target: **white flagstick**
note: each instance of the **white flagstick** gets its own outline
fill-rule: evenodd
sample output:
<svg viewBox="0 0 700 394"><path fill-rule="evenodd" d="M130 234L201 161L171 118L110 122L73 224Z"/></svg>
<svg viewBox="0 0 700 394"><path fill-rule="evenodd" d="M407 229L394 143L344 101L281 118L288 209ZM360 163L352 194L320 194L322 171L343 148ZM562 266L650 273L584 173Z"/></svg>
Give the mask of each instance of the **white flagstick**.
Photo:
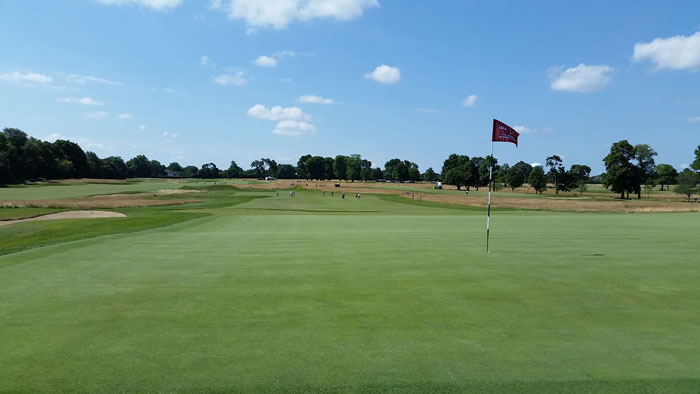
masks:
<svg viewBox="0 0 700 394"><path fill-rule="evenodd" d="M487 253L490 253L489 248L489 241L490 219L491 197L492 178L493 160L493 151L494 143L492 137L492 146L490 159L489 178L488 204L487 217L486 240L486 247Z"/></svg>

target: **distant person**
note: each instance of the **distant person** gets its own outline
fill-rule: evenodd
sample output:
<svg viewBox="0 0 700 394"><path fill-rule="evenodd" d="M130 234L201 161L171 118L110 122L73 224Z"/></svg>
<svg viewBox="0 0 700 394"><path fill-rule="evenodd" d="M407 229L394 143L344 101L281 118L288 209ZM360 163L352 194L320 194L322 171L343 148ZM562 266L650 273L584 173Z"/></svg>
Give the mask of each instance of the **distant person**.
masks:
<svg viewBox="0 0 700 394"><path fill-rule="evenodd" d="M359 192L357 198L360 199L361 195Z"/></svg>
<svg viewBox="0 0 700 394"><path fill-rule="evenodd" d="M697 203L697 197L694 197L694 203Z"/></svg>
<svg viewBox="0 0 700 394"><path fill-rule="evenodd" d="M276 196L279 197L279 192L276 192Z"/></svg>
<svg viewBox="0 0 700 394"><path fill-rule="evenodd" d="M419 201L423 202L422 201L422 195L419 195Z"/></svg>
<svg viewBox="0 0 700 394"><path fill-rule="evenodd" d="M468 191L467 191L465 191L465 195L467 195L468 197L469 193Z"/></svg>
<svg viewBox="0 0 700 394"><path fill-rule="evenodd" d="M293 196L293 191L290 191L289 193L289 197L292 198Z"/></svg>
<svg viewBox="0 0 700 394"><path fill-rule="evenodd" d="M344 199L345 197L345 193L342 193L341 199Z"/></svg>
<svg viewBox="0 0 700 394"><path fill-rule="evenodd" d="M334 196L334 192L332 190L331 195L332 198Z"/></svg>

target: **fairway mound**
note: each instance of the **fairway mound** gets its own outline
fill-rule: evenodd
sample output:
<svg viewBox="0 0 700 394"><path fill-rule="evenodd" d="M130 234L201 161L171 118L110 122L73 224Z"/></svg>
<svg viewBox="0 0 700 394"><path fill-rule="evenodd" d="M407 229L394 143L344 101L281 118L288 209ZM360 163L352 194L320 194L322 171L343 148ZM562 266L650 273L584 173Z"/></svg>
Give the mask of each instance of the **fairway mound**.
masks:
<svg viewBox="0 0 700 394"><path fill-rule="evenodd" d="M83 210L79 211L68 211L55 213L29 218L4 221L0 221L0 226L3 226L21 222L33 221L50 220L73 219L107 218L122 217L126 217L126 215L119 212L89 210Z"/></svg>

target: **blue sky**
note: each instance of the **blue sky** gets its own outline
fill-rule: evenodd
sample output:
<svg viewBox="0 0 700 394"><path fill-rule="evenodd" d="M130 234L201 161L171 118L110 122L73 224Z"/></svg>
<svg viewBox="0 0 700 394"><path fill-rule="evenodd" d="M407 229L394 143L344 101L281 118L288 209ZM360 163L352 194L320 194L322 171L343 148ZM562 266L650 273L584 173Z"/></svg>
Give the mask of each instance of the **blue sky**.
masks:
<svg viewBox="0 0 700 394"><path fill-rule="evenodd" d="M199 166L210 161L225 169L232 159L245 168L256 158L269 157L283 163L294 163L303 154L329 156L358 153L380 166L395 156L438 170L449 153L484 156L489 153L491 118L496 118L522 131L519 147L500 143L494 149L499 162L543 162L547 155L559 154L566 164L588 164L596 174L605 170L602 161L612 143L625 138L633 144L647 143L658 151L657 163L668 163L679 169L693 161L693 150L700 142L700 1L456 1L410 2L394 0L86 0L40 1L0 0L0 127L17 127L40 139L68 138L103 157L117 154L126 159L142 153L167 165L172 161Z"/></svg>

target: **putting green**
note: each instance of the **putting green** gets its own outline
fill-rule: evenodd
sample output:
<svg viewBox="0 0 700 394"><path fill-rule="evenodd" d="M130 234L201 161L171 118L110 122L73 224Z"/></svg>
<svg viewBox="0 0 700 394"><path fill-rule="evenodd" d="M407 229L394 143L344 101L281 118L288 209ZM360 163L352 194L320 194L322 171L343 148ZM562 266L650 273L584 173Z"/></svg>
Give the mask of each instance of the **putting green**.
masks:
<svg viewBox="0 0 700 394"><path fill-rule="evenodd" d="M23 392L373 392L670 393L697 392L700 388L700 262L697 243L699 214L589 214L494 211L491 254L484 253L484 212L375 196L322 198L319 192L299 192L294 199L282 195L209 210L216 215L153 230L66 243L0 256L0 391Z"/></svg>

